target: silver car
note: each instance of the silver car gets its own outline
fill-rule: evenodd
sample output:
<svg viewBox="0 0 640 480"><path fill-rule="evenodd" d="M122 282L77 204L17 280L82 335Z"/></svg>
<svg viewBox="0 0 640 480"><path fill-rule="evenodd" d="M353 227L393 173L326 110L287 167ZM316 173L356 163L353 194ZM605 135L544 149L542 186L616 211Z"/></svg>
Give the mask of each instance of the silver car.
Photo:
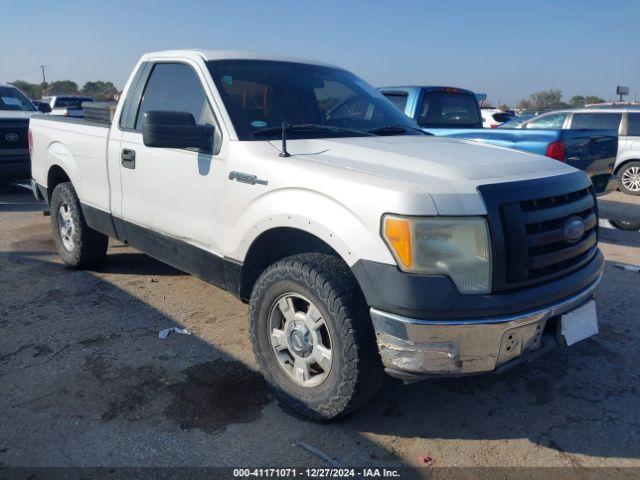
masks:
<svg viewBox="0 0 640 480"><path fill-rule="evenodd" d="M515 128L540 129L610 129L618 131L619 138L618 149L614 172L620 179L620 189L625 193L633 195L640 195L640 108L632 106L616 107L608 107L588 108L554 111L537 116Z"/></svg>

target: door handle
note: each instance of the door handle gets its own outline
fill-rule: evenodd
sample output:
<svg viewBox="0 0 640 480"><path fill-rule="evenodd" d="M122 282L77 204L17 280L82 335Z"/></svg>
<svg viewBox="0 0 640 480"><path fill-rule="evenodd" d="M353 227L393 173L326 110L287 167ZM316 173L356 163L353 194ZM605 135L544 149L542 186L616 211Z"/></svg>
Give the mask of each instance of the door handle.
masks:
<svg viewBox="0 0 640 480"><path fill-rule="evenodd" d="M121 165L125 168L131 169L135 169L135 160L136 152L133 150L124 148L121 153Z"/></svg>

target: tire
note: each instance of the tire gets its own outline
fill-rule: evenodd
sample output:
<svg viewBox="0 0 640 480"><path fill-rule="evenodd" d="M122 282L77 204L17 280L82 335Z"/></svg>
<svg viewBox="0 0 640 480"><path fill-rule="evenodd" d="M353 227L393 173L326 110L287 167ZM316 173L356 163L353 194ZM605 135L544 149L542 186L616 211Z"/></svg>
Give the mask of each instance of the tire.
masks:
<svg viewBox="0 0 640 480"><path fill-rule="evenodd" d="M634 222L627 220L620 219L620 220L609 219L609 223L616 228L621 230L630 231L640 231L640 222Z"/></svg>
<svg viewBox="0 0 640 480"><path fill-rule="evenodd" d="M383 370L367 305L349 268L342 260L332 255L315 253L306 253L285 258L267 268L258 279L251 295L249 309L251 338L254 352L262 372L281 406L297 416L318 421L329 420L354 410L366 403L377 391L383 380ZM325 351L328 343L331 355L330 368L322 368L320 361L306 372L308 378L293 367L299 359L294 353L294 339L296 326L291 328L291 336L283 335L288 347L282 351L273 344L282 340L274 340L280 332L273 322L286 321L282 305L292 305L296 314L292 317L302 321L315 316L315 325L322 324L315 337L312 332L299 337L319 339L313 345L310 357L318 357L312 352L321 351L319 344L324 343ZM294 359L291 368L281 359L288 356ZM304 320L300 320L306 301L310 302ZM289 322L289 328L297 322ZM311 313L313 305L317 309Z"/></svg>
<svg viewBox="0 0 640 480"><path fill-rule="evenodd" d="M56 185L51 198L51 216L54 241L58 252L65 264L71 268L84 269L96 266L105 258L108 245L108 237L94 230L88 226L83 215L77 195L71 183L67 182Z"/></svg>
<svg viewBox="0 0 640 480"><path fill-rule="evenodd" d="M640 161L632 161L622 166L618 172L618 176L620 180L620 190L624 193L637 196L640 195Z"/></svg>

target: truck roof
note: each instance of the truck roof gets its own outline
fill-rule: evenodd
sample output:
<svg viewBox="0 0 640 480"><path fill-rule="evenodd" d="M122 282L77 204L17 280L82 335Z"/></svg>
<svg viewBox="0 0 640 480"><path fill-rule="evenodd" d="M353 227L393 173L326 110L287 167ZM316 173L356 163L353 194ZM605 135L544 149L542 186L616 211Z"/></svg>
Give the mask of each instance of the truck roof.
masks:
<svg viewBox="0 0 640 480"><path fill-rule="evenodd" d="M474 92L470 90L462 88L449 86L443 86L421 85L395 85L393 86L387 86L379 87L380 90L392 90L396 89L411 90L441 91L447 91L467 94L474 95Z"/></svg>
<svg viewBox="0 0 640 480"><path fill-rule="evenodd" d="M143 56L144 60L156 57L180 57L196 55L207 61L214 60L263 60L300 63L332 67L335 68L342 68L331 64L297 57L270 54L257 52L247 51L204 49L181 49L177 50L171 50L152 52L148 53Z"/></svg>
<svg viewBox="0 0 640 480"><path fill-rule="evenodd" d="M584 107L568 109L564 109L552 110L548 112L541 113L539 116L554 113L591 113L589 114L597 113L620 113L629 111L634 112L638 110L638 107L628 106L621 106L617 107Z"/></svg>

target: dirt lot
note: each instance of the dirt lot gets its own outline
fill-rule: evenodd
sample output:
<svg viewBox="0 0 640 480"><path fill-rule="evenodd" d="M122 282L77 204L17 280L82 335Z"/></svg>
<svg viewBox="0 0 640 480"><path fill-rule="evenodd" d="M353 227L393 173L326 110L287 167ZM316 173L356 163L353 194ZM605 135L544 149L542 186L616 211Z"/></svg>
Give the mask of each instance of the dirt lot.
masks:
<svg viewBox="0 0 640 480"><path fill-rule="evenodd" d="M256 369L247 336L247 307L225 292L157 262L114 241L105 264L95 271L71 271L62 266L54 251L50 223L28 192L12 187L0 191L0 466L281 466L304 465L329 466L323 459L299 446L301 442L317 448L346 465L424 466L419 456L430 456L437 466L640 466L640 273L614 266L619 263L640 266L640 233L602 227L601 246L607 259L605 276L597 295L601 335L499 375L432 381L405 386L391 380L366 408L339 422L324 425L302 422L284 413L270 397ZM615 193L600 201L601 214L608 218L640 222L640 200ZM188 327L193 336L173 335L161 341L157 331L174 326Z"/></svg>

